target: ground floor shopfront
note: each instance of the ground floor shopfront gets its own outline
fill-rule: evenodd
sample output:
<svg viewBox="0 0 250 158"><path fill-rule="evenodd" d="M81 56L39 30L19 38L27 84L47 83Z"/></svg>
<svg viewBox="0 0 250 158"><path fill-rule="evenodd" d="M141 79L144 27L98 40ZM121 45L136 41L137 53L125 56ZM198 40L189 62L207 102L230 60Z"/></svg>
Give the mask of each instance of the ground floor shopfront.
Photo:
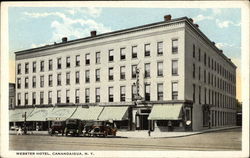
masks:
<svg viewBox="0 0 250 158"><path fill-rule="evenodd" d="M232 125L235 125L236 116L233 111L219 111L211 105L207 105L193 106L192 101L171 101L169 102L145 102L113 103L105 103L97 105L93 104L70 105L68 104L35 106L25 107L13 109L9 111L9 116L10 126L23 126L25 124L29 130L48 130L52 121L64 121L68 119L77 119L85 121L104 121L112 123L119 130L145 130L165 132L170 131L190 131L195 130L195 131L209 128L213 128Z"/></svg>

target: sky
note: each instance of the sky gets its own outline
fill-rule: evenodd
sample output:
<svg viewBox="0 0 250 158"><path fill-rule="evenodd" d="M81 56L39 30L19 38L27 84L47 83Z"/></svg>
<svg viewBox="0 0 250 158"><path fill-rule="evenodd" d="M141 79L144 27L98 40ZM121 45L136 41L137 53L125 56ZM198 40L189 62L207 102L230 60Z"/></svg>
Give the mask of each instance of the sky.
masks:
<svg viewBox="0 0 250 158"><path fill-rule="evenodd" d="M194 22L198 24L200 29L210 40L215 42L217 47L223 50L223 51L227 57L231 58L238 68L237 71L237 87L238 99L241 99L240 89L240 83L239 83L241 76L240 71L241 49L241 10L237 8L157 8L106 8L95 8L91 7L85 8L67 7L9 7L8 13L9 25L9 44L10 66L10 80L14 81L14 54L13 52L46 45L56 42L60 42L62 37L68 37L68 40L72 40L89 36L91 30L97 30L97 34L143 25L163 21L164 15L171 14L173 19L186 16L190 18L193 18Z"/></svg>

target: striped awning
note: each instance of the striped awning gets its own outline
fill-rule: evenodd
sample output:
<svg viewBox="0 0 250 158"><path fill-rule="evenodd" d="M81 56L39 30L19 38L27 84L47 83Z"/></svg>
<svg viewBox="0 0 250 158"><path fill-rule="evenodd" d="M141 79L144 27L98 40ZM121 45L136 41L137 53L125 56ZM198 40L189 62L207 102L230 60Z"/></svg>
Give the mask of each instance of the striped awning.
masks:
<svg viewBox="0 0 250 158"><path fill-rule="evenodd" d="M63 121L69 118L73 115L77 108L77 106L73 107L56 107L48 113L47 118L46 116L46 120L51 121L53 121L58 120Z"/></svg>
<svg viewBox="0 0 250 158"><path fill-rule="evenodd" d="M35 108L32 112L27 119L27 121L46 121L46 118L48 115L53 109L52 107L47 107L49 108Z"/></svg>
<svg viewBox="0 0 250 158"><path fill-rule="evenodd" d="M84 120L87 121L96 121L98 120L98 116L100 115L103 110L104 107L94 106L89 106L88 108L84 107L78 107L74 114L69 118Z"/></svg>
<svg viewBox="0 0 250 158"><path fill-rule="evenodd" d="M102 113L100 114L99 119L100 121L113 120L115 121L128 120L128 106L124 106L126 107L105 107Z"/></svg>
<svg viewBox="0 0 250 158"><path fill-rule="evenodd" d="M157 105L153 106L152 110L148 118L150 120L181 120L182 118L181 111L183 110L181 110L183 105L181 104L174 104L172 105Z"/></svg>
<svg viewBox="0 0 250 158"><path fill-rule="evenodd" d="M19 109L9 110L9 122L21 122L25 121L25 111L26 113L26 121L27 119L31 113L34 109L35 108L23 108Z"/></svg>

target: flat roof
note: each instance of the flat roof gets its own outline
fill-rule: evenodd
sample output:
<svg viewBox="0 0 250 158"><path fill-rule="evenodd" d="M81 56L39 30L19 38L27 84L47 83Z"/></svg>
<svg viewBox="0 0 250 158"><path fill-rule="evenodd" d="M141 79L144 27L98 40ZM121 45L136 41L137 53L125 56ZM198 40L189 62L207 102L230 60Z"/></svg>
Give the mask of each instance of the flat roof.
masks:
<svg viewBox="0 0 250 158"><path fill-rule="evenodd" d="M168 25L180 22L185 22L190 25L190 26L193 30L195 32L201 36L207 43L209 45L221 56L229 63L234 67L236 68L236 66L229 58L225 56L221 50L216 47L214 42L213 42L202 32L199 29L191 20L191 19L185 16L186 17L182 17L169 20L165 21L166 20L159 22L143 25L134 27L126 29L119 30L101 34L98 34L94 36L90 36L73 40L71 40L64 42L56 43L35 48L28 49L14 52L17 55L27 54L41 51L58 48L69 45L71 45L86 42L99 39L125 34L130 32L134 32L143 29L149 29L162 26L164 25Z"/></svg>

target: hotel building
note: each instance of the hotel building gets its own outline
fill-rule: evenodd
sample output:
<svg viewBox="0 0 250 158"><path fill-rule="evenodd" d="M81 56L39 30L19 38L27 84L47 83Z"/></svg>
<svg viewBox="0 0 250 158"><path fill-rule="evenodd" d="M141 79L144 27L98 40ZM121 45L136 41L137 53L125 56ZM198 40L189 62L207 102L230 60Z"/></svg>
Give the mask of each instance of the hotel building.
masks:
<svg viewBox="0 0 250 158"><path fill-rule="evenodd" d="M56 108L65 107L77 108L66 116L71 117L76 113L81 114L77 109L81 110L85 107L98 109L93 120L113 120L119 128L161 131L174 131L197 130L235 125L236 111L236 67L229 58L225 56L221 50L201 32L198 25L193 23L192 19L185 17L171 19L171 15L165 15L163 21L127 29L101 34L92 31L89 37L68 41L66 37L62 38L62 42L31 49L15 52L16 56L16 110L20 107L40 107L52 106L48 116ZM51 120L47 118L42 121Z"/></svg>

